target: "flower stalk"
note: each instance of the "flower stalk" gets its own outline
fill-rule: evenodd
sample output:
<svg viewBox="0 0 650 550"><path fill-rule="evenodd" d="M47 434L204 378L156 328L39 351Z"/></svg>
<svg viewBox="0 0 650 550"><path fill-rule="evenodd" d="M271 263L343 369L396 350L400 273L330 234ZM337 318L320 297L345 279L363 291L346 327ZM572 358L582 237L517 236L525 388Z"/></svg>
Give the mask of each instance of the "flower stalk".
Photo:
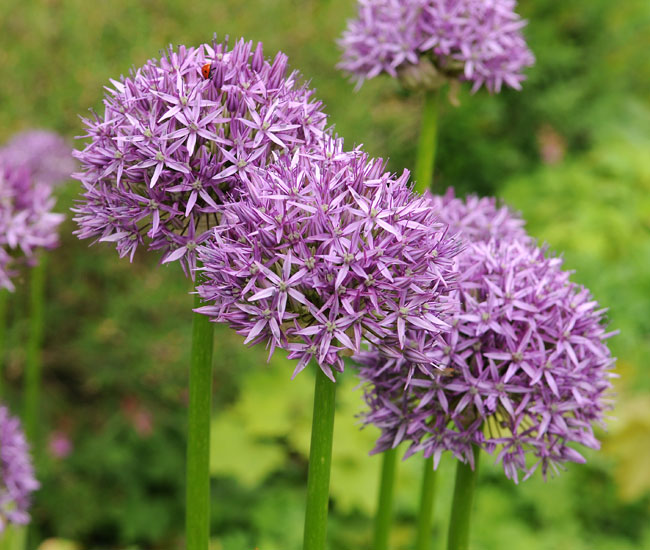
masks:
<svg viewBox="0 0 650 550"><path fill-rule="evenodd" d="M326 546L330 475L334 421L336 384L324 374L321 368L316 365L316 376L310 452L308 472L308 479L304 537L303 550L325 550Z"/></svg>
<svg viewBox="0 0 650 550"><path fill-rule="evenodd" d="M375 518L373 546L373 550L388 550L390 527L392 523L394 487L397 455L397 449L393 448L382 453L382 461L381 478L377 510Z"/></svg>
<svg viewBox="0 0 650 550"><path fill-rule="evenodd" d="M422 193L431 188L433 183L434 169L437 148L438 118L440 89L425 90L424 104L423 108L420 135L418 145L415 169L415 190Z"/></svg>
<svg viewBox="0 0 650 550"><path fill-rule="evenodd" d="M415 550L428 550L431 545L431 535L432 527L433 509L436 485L436 472L433 467L433 458L429 458L424 461L420 506L418 514L417 526L416 543Z"/></svg>
<svg viewBox="0 0 650 550"><path fill-rule="evenodd" d="M480 448L477 446L473 446L474 467L473 470L470 463L458 461L449 527L448 542L447 550L467 550L469 541L469 532L472 508L478 471L479 456Z"/></svg>
<svg viewBox="0 0 650 550"><path fill-rule="evenodd" d="M29 307L29 333L26 352L25 377L24 420L25 432L34 452L38 452L38 434L42 370L42 349L44 318L45 279L46 271L46 255L42 254L38 260L38 264L31 270Z"/></svg>
<svg viewBox="0 0 650 550"><path fill-rule="evenodd" d="M210 534L210 480L209 471L210 425L212 390L212 362L214 339L214 326L206 316L197 313L193 314L191 360L189 382L189 407L188 424L186 510L186 550L208 550ZM200 306L200 297L195 295L195 308Z"/></svg>

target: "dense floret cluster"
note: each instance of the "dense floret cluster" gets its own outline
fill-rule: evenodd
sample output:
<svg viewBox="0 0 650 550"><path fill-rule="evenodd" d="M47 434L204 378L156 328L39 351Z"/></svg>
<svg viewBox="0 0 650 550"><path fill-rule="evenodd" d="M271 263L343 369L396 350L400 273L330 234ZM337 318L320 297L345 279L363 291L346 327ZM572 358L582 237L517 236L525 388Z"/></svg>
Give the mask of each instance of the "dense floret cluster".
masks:
<svg viewBox="0 0 650 550"><path fill-rule="evenodd" d="M18 419L12 416L4 405L0 405L0 533L2 533L8 524L24 525L28 523L30 518L28 513L31 493L40 487L39 482L35 478L27 442Z"/></svg>
<svg viewBox="0 0 650 550"><path fill-rule="evenodd" d="M473 445L495 455L508 477L517 481L521 471L527 478L539 466L545 476L550 467L555 472L565 461L584 462L584 457L571 446L577 444L592 448L599 447L592 426L601 422L609 405L608 396L613 361L605 341L609 337L604 322L604 313L585 288L570 282L570 273L561 269L562 259L550 257L528 239L516 235L522 229L510 221L506 225L511 229L500 237L480 238L474 226L474 238L459 257L460 280L457 295L460 312L452 322L452 329L443 335L444 344L435 349L438 364L445 370L416 371L407 381L407 369L387 369L378 354L372 351L360 355L361 375L366 381L366 399L370 409L365 419L383 430L375 451L387 450L405 440L410 442L408 455L421 451L426 456L434 456L436 466L443 451L450 451L459 459L473 464ZM486 218L482 213L477 219L488 221L493 229L498 210ZM470 214L472 209L462 208L460 213ZM461 220L457 210L451 217Z"/></svg>
<svg viewBox="0 0 650 550"><path fill-rule="evenodd" d="M29 130L15 135L0 151L0 163L27 168L36 183L55 186L64 182L70 178L75 169L75 162L72 155L72 149L61 136L56 133L46 130Z"/></svg>
<svg viewBox="0 0 650 550"><path fill-rule="evenodd" d="M241 39L229 50L227 43L204 44L196 48L171 49L159 60L151 60L125 78L113 80L104 100L104 113L84 120L90 144L75 154L82 164L82 171L77 175L84 187L84 195L75 208L79 237L115 242L120 256L132 258L138 246L144 244L151 250L163 250L163 263L180 260L185 270L194 268L196 249L218 222L219 205L238 196L242 185L250 181L251 174L268 163L273 153L315 143L322 138L327 120L320 103L312 99L312 91L298 83L298 74L287 72L287 57L279 52L272 62L264 58L262 47Z"/></svg>
<svg viewBox="0 0 650 550"><path fill-rule="evenodd" d="M359 84L384 72L394 77L402 76L412 85L419 84L424 87L438 87L445 78L451 77L472 82L474 92L484 85L490 92L499 92L504 84L518 90L524 77L523 70L535 61L520 31L527 24L515 12L516 0L359 0L357 18L350 21L339 43L344 53L338 67L351 74Z"/></svg>
<svg viewBox="0 0 650 550"><path fill-rule="evenodd" d="M397 178L385 172L383 160L371 160L359 151L343 152L342 142L331 140L320 149L282 156L267 170L251 176L247 199L227 206L221 225L199 250L199 257L204 266L205 283L197 288L203 300L215 303L199 309L217 321L228 323L246 338L246 343L265 342L271 352L277 347L290 350L290 357L298 360L297 373L313 358L328 376L333 377L332 370L344 370L342 357L359 351L363 340L372 343L389 362L405 359L430 365L433 357L432 343L448 325L443 321L450 305L444 300L454 284L453 258L459 249L456 241L448 238L444 225L439 223L428 200L414 194L408 184L408 172Z"/></svg>
<svg viewBox="0 0 650 550"><path fill-rule="evenodd" d="M50 182L36 181L29 168L25 166L8 163L0 158L0 288L15 289L11 278L17 274L20 267L26 265L34 265L37 261L37 253L39 249L50 249L56 247L59 242L57 228L63 220L63 215L51 212L55 202Z"/></svg>
<svg viewBox="0 0 650 550"><path fill-rule="evenodd" d="M453 234L457 234L464 242L487 242L493 239L498 241L515 239L531 241L524 228L525 223L519 214L510 209L507 205L501 204L493 197L479 197L475 195L468 195L465 199L456 197L454 189L450 187L444 195L432 194L428 191L426 195L441 221L449 226L449 231ZM462 255L457 258L462 259Z"/></svg>

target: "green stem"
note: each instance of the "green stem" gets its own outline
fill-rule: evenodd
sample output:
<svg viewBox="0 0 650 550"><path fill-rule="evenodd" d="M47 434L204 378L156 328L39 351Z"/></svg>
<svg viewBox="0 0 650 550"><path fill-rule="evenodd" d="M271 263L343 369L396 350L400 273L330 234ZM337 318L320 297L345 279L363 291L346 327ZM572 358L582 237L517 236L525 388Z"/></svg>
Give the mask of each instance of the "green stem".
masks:
<svg viewBox="0 0 650 550"><path fill-rule="evenodd" d="M479 456L480 449L475 446L473 450L474 454L474 471L470 465L458 461L451 514L449 526L448 545L448 550L467 550L469 541L469 531L474 493L478 474Z"/></svg>
<svg viewBox="0 0 650 550"><path fill-rule="evenodd" d="M420 135L418 145L414 177L415 177L415 190L421 194L432 187L437 144L438 122L438 99L440 95L440 90L429 90L425 92L424 105L422 115Z"/></svg>
<svg viewBox="0 0 650 550"><path fill-rule="evenodd" d="M417 524L416 550L427 550L431 547L433 510L436 482L436 473L433 467L433 458L429 458L424 460L420 505Z"/></svg>
<svg viewBox="0 0 650 550"><path fill-rule="evenodd" d="M390 449L382 453L382 462L381 479L377 511L375 518L375 524L373 550L387 550L392 519L392 513L396 466L397 453L397 449Z"/></svg>
<svg viewBox="0 0 650 550"><path fill-rule="evenodd" d="M6 289L0 289L0 397L2 397L4 393L4 388L5 382L4 378L5 372L6 344L7 340L7 314L9 298L9 291Z"/></svg>
<svg viewBox="0 0 650 550"><path fill-rule="evenodd" d="M308 474L307 499L306 506L303 550L325 550L326 544L330 473L333 435L336 385L316 365L316 376L310 452Z"/></svg>
<svg viewBox="0 0 650 550"><path fill-rule="evenodd" d="M214 339L214 326L207 316L195 313L193 317L191 359L189 381L189 406L188 423L186 507L186 550L208 550L210 535L210 487L209 464L211 406L212 392L212 362ZM198 295L195 295L195 307L199 307L201 303Z"/></svg>
<svg viewBox="0 0 650 550"><path fill-rule="evenodd" d="M24 550L26 547L26 542L27 526L9 524L5 526L4 532L0 534L0 550Z"/></svg>
<svg viewBox="0 0 650 550"><path fill-rule="evenodd" d="M29 332L26 353L25 376L24 426L26 435L32 446L32 449L37 455L39 424L41 375L42 365L42 349L44 318L44 307L46 260L46 255L41 255L36 266L31 271L29 313Z"/></svg>

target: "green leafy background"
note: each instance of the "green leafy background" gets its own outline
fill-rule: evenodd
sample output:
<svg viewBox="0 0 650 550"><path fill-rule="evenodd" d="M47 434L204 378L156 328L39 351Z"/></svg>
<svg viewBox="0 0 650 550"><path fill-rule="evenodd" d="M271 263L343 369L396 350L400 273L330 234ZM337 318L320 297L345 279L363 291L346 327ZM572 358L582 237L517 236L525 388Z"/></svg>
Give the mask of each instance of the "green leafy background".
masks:
<svg viewBox="0 0 650 550"><path fill-rule="evenodd" d="M562 256L575 281L587 285L608 310L612 328L621 332L610 341L618 361L617 404L602 438L603 451L587 453L588 461L545 483L538 476L515 487L483 456L471 543L471 549L594 550L650 548L650 206L650 6L646 0L554 2L527 0L518 9L530 21L525 33L538 60L521 92L506 91L499 95L459 93L460 108L442 102L437 188L499 195L524 214L532 234ZM190 285L175 266L158 266L156 255L138 254L132 264L120 260L109 246L90 247L70 235L75 226L68 220L62 228L63 245L51 254L48 271L48 297L40 451L36 462L43 486L35 498L29 547L45 550L176 549L182 545L187 361L192 298ZM371 154L388 158L392 171L413 166L421 97L401 91L395 82L379 77L356 92L334 66L339 55L334 41L355 9L353 0L192 0L97 0L4 0L0 5L0 141L30 126L52 128L70 139L82 132L78 114L101 106L102 86L172 44L208 42L214 32L264 41L268 56L280 48L318 91L339 134L351 145L363 143ZM239 337L224 327L217 328L211 467L213 478L213 550L293 550L301 547L313 376L308 370L291 381L292 366L278 353L267 366L264 350L244 348ZM331 550L369 550L380 457L367 457L377 434L370 427L360 431L358 417L363 407L351 368L340 381L335 429L330 532ZM12 297L3 382L10 405L19 410L27 323L26 278ZM392 550L410 550L422 464L415 456L399 466ZM454 464L445 457L438 478L434 549L444 549ZM68 436L74 452L58 459L48 449L54 433ZM80 189L74 182L60 191L59 208L66 212Z"/></svg>

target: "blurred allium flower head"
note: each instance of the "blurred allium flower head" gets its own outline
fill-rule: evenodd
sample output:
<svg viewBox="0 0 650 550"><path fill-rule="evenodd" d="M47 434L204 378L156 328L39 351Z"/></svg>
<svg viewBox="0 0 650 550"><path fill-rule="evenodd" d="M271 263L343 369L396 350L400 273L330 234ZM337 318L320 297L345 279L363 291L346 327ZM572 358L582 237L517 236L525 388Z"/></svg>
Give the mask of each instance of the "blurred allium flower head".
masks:
<svg viewBox="0 0 650 550"><path fill-rule="evenodd" d="M442 451L450 451L459 459L473 465L473 444L494 455L503 465L507 477L518 481L520 471L526 479L540 466L545 477L550 467L554 473L567 461L584 462L583 456L573 448L574 444L598 449L592 425L602 423L605 411L610 407L608 397L613 360L605 342L611 334L605 331L604 312L586 289L569 281L570 273L561 269L562 259L546 256L544 250L523 239L504 238L471 242L459 258L461 278L458 294L461 312L452 323L452 330L443 335L444 345L436 348L438 363L446 369L442 373L431 371L429 375L419 372L405 385L403 373L382 369L382 362L376 353L367 353L360 358L363 378L368 381L366 399L370 409L365 420L380 427L382 434L375 450L384 450L404 440L410 441L408 455L421 451L426 456L433 456L436 467Z"/></svg>
<svg viewBox="0 0 650 550"><path fill-rule="evenodd" d="M431 340L438 338L441 330L450 327L443 321L449 305L444 299L454 284L453 258L457 252L457 242L448 238L444 225L439 223L427 200L413 193L408 184L408 171L396 178L386 172L382 159L370 159L358 150L344 153L341 140L331 140L319 148L282 156L267 170L252 175L246 199L228 206L223 215L226 220L199 249L199 257L204 266L205 283L197 288L203 301L215 303L197 310L212 317L215 321L228 323L246 338L246 343L264 342L272 353L276 347L289 350L289 357L298 360L294 375L314 359L328 376L333 377L332 370L343 371L343 357L359 351L363 340L371 341L389 362L406 357L415 362L432 363Z"/></svg>
<svg viewBox="0 0 650 550"><path fill-rule="evenodd" d="M129 77L113 80L104 100L104 113L84 120L91 143L74 155L82 162L82 170L77 176L84 186L84 195L75 208L79 237L115 242L120 256L132 258L138 245L145 244L151 250L163 250L163 262L181 260L184 269L195 267L196 248L219 221L219 204L236 199L255 169L266 166L274 151L289 150L321 140L327 122L320 103L312 99L313 91L298 82L297 72L287 73L287 56L279 52L273 61L265 59L261 45L239 39L232 49L216 40L210 45L204 44L196 48L169 49L160 60L150 60L141 68L132 70Z"/></svg>
<svg viewBox="0 0 650 550"><path fill-rule="evenodd" d="M437 213L441 221L449 226L449 231L453 234L458 234L462 240L470 242L486 242L492 239L500 240L505 239L511 239L530 240L524 228L525 222L519 215L511 210L508 206L501 204L493 197L479 197L471 194L464 199L455 196L454 189L450 187L444 195L425 193L431 203L432 207ZM458 261L464 258L462 254L457 257Z"/></svg>
<svg viewBox="0 0 650 550"><path fill-rule="evenodd" d="M40 486L35 478L28 445L18 419L12 416L4 405L0 405L0 534L8 524L16 524L23 525L28 523L30 518L28 513L31 493Z"/></svg>
<svg viewBox="0 0 650 550"><path fill-rule="evenodd" d="M50 249L56 247L59 242L57 227L63 220L65 216L51 212L55 202L50 181L35 180L28 166L13 164L0 157L0 288L15 289L10 277L16 275L19 267L23 265L34 265L37 260L36 253L40 248Z"/></svg>
<svg viewBox="0 0 650 550"><path fill-rule="evenodd" d="M519 90L524 79L523 69L534 64L534 57L520 32L526 23L515 12L516 0L358 0L358 18L350 21L339 43L344 53L338 67L352 75L360 86L364 81L385 72L394 77L401 76L406 84L412 87L437 88L448 77L472 82L472 92L484 85L491 92L499 92L503 84Z"/></svg>
<svg viewBox="0 0 650 550"><path fill-rule="evenodd" d="M72 150L61 136L56 133L45 130L29 130L15 135L0 151L0 162L28 168L35 182L53 186L64 182L69 179L76 168L76 164L72 156Z"/></svg>

